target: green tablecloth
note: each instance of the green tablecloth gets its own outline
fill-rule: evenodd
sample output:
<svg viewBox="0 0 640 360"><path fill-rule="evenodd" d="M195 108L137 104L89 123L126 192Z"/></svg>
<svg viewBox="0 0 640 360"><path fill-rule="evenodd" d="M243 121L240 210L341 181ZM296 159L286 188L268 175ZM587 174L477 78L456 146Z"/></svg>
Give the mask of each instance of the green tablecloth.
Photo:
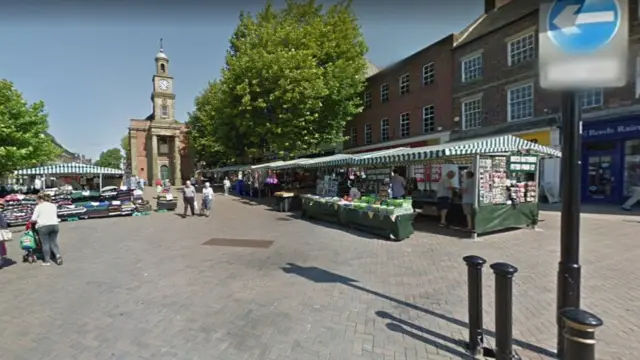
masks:
<svg viewBox="0 0 640 360"><path fill-rule="evenodd" d="M523 203L515 205L493 205L481 206L476 209L475 218L475 226L477 234L481 234L499 230L518 227L533 226L537 225L539 220L539 203Z"/></svg>
<svg viewBox="0 0 640 360"><path fill-rule="evenodd" d="M316 201L306 198L302 198L302 216L339 224L360 230L369 233L392 239L398 241L408 238L414 233L413 224L415 213L411 213L392 216L384 214L369 212L345 207L335 204Z"/></svg>

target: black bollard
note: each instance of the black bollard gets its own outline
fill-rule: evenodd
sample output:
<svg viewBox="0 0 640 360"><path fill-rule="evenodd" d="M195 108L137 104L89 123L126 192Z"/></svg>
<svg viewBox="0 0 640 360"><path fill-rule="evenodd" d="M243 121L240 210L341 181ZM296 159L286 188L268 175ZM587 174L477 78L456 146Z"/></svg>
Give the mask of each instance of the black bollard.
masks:
<svg viewBox="0 0 640 360"><path fill-rule="evenodd" d="M565 340L564 347L564 354L563 359L568 360L595 360L595 347L596 343L595 332L596 328L602 326L603 322L600 318L593 314L583 310L575 308L568 308L560 311L559 314L564 321L564 328L563 332Z"/></svg>
<svg viewBox="0 0 640 360"><path fill-rule="evenodd" d="M482 308L483 304L482 287L482 270L487 261L483 258L475 255L470 255L463 258L467 266L468 274L468 312L469 331L468 350L472 356L477 356L482 355L484 345L483 326L483 313Z"/></svg>
<svg viewBox="0 0 640 360"><path fill-rule="evenodd" d="M496 360L509 360L516 359L513 349L513 336L512 331L513 319L512 315L513 307L513 276L517 273L518 269L511 264L498 262L500 263L495 263L490 266L495 275L495 301L496 351Z"/></svg>

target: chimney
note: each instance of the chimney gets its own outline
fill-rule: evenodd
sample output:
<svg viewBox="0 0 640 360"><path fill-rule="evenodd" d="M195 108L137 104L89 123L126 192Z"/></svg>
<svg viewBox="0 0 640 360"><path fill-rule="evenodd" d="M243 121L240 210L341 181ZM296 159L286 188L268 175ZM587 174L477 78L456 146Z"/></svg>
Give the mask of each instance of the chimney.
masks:
<svg viewBox="0 0 640 360"><path fill-rule="evenodd" d="M485 0L485 14L498 9L513 0Z"/></svg>

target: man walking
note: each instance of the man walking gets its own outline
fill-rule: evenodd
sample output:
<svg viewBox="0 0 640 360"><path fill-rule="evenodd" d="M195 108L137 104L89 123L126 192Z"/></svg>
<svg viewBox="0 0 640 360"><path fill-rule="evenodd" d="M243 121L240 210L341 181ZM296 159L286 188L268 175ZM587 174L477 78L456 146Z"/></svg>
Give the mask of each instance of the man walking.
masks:
<svg viewBox="0 0 640 360"><path fill-rule="evenodd" d="M192 216L195 216L195 202L196 192L195 187L192 186L190 181L187 181L183 189L183 195L184 209L183 218L187 218L187 210L190 210Z"/></svg>
<svg viewBox="0 0 640 360"><path fill-rule="evenodd" d="M626 211L631 211L633 206L640 200L640 167L636 167L638 168L633 169L629 175L630 197L622 206L622 209Z"/></svg>

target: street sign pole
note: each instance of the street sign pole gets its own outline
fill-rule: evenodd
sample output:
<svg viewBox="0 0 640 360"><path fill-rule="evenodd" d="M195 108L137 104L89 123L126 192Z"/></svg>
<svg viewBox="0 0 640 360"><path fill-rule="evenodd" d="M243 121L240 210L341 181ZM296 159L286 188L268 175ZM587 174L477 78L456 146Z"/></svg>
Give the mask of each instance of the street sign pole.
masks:
<svg viewBox="0 0 640 360"><path fill-rule="evenodd" d="M581 268L579 263L580 247L581 143L581 100L578 95L580 90L606 87L611 88L624 86L627 82L628 24L628 0L544 0L539 9L539 66L540 84L542 88L558 91L562 94L562 146L561 189L562 203L560 249L557 283L557 355L561 360L565 354L565 321L560 316L560 311L569 308L580 309Z"/></svg>
<svg viewBox="0 0 640 360"><path fill-rule="evenodd" d="M565 90L562 94L562 151L561 174L562 183L561 196L562 201L560 261L558 265L557 284L557 355L559 359L563 358L565 348L564 321L559 314L560 310L568 308L580 308L581 268L579 261L580 249L580 234L581 156L581 102L576 92Z"/></svg>

